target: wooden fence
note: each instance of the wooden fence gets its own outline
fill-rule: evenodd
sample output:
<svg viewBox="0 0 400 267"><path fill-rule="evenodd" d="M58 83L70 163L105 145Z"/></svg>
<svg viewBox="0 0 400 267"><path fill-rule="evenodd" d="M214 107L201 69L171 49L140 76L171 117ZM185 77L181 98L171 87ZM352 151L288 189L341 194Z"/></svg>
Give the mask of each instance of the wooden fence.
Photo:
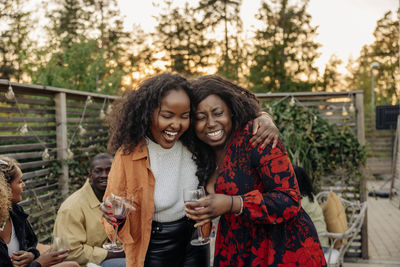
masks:
<svg viewBox="0 0 400 267"><path fill-rule="evenodd" d="M256 94L257 98L267 106L274 103L270 100L281 101L291 101L295 104L307 107L314 107L324 119L328 120L331 124L335 124L339 127L346 126L351 128L356 135L358 140L361 145L365 145L365 131L364 120L363 97L363 91L357 90L358 91L338 92L321 92L289 93L270 93ZM361 190L355 190L337 182L332 188L332 181L335 181L335 177L322 177L322 190L328 190L332 189L344 196L348 199L363 202L367 200L366 176L364 175L361 180L360 184L353 185ZM358 236L353 242L346 255L349 257L357 257L368 258L368 236L367 215L365 218L361 233ZM353 191L357 191L360 193L355 195Z"/></svg>
<svg viewBox="0 0 400 267"><path fill-rule="evenodd" d="M19 161L23 173L23 180L26 185L21 204L30 215L30 220L41 242L49 242L57 209L64 198L72 191L81 185L74 180L78 174L69 168L66 160L71 158L75 162L85 162L95 148L94 144L99 144L105 146L108 135L107 129L101 118L116 97L92 93L45 86L28 85L15 83L10 83L6 80L0 80L0 155L14 158Z"/></svg>

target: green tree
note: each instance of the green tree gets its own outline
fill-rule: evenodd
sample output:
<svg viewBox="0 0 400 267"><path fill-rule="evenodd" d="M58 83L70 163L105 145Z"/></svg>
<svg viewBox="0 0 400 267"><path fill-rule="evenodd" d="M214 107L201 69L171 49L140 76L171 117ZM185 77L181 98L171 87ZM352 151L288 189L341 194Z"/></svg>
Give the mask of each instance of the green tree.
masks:
<svg viewBox="0 0 400 267"><path fill-rule="evenodd" d="M48 9L47 13L51 22L48 29L50 39L49 46L44 48L37 52L37 57L46 59L38 60L34 68L36 71L31 74L34 81L44 84L81 90L94 91L106 93L116 93L121 87L122 77L130 70L128 50L131 41L130 34L123 29L123 18L119 15L119 11L115 0L63 0L55 3L55 7Z"/></svg>
<svg viewBox="0 0 400 267"><path fill-rule="evenodd" d="M238 80L244 61L243 41L240 37L243 32L243 26L240 14L240 8L243 0L200 0L197 10L203 12L203 22L205 27L209 28L214 32L218 31L219 27L223 26L224 39L218 42L218 44L221 51L221 56L216 60L217 64L218 73L230 79Z"/></svg>
<svg viewBox="0 0 400 267"><path fill-rule="evenodd" d="M165 51L165 55L161 60L168 62L167 69L181 73L189 76L198 73L203 73L201 68L209 66L209 60L212 55L213 42L205 37L205 28L203 23L196 15L194 8L190 7L187 2L183 8L176 7L172 9L172 1L166 1L167 6L163 13L156 18L158 23L155 34L153 36L156 50L161 51Z"/></svg>
<svg viewBox="0 0 400 267"><path fill-rule="evenodd" d="M1 27L0 32L0 78L5 79L13 79L18 82L22 81L25 70L28 65L34 43L28 34L34 29L33 25L34 21L32 18L32 11L28 11L24 9L24 5L28 2L25 0L16 0L12 2L2 0L0 3L1 10L0 15L0 21L3 27Z"/></svg>
<svg viewBox="0 0 400 267"><path fill-rule="evenodd" d="M342 74L337 70L338 66L342 64L344 62L335 55L332 55L329 60L325 67L324 73L323 73L322 77L322 81L320 87L321 91L328 91L332 92L337 91L342 91L344 87Z"/></svg>
<svg viewBox="0 0 400 267"><path fill-rule="evenodd" d="M50 60L43 65L37 67L37 70L31 73L33 83L49 85L59 87L88 91L106 93L116 93L120 87L122 77L125 73L121 70L116 68L111 71L112 67L108 64L103 57L104 51L98 48L98 40L90 40L86 41L82 40L81 42L75 42L69 47L65 48L62 52L53 54ZM100 82L99 77L103 77Z"/></svg>
<svg viewBox="0 0 400 267"><path fill-rule="evenodd" d="M138 84L144 74L146 70L149 71L153 71L157 73L162 71L158 66L154 64L157 59L155 56L154 49L150 41L151 37L151 34L144 32L140 25L133 25L134 30L132 36L132 41L128 49L129 53L127 58L126 63L128 67L127 73L131 73L127 80L129 87L134 87L134 84Z"/></svg>
<svg viewBox="0 0 400 267"><path fill-rule="evenodd" d="M378 21L374 33L375 41L371 44L363 47L358 58L349 62L348 69L350 74L346 77L349 88L354 88L365 91L365 103L371 103L371 63L378 62L379 66L375 72L375 88L376 104L394 104L399 102L400 79L399 60L399 45L398 47L399 34L398 29L399 21L393 18L393 14L389 11Z"/></svg>
<svg viewBox="0 0 400 267"><path fill-rule="evenodd" d="M350 58L346 67L348 71L348 73L345 78L348 88L352 89L363 90L364 92L364 103L371 103L371 68L370 66L373 62L370 56L371 50L369 46L365 44L360 52L360 56L356 59Z"/></svg>
<svg viewBox="0 0 400 267"><path fill-rule="evenodd" d="M77 42L82 38L80 37L88 34L87 25L84 23L90 19L90 15L85 9L83 3L79 0L63 0L61 1L53 1L52 3L55 7L51 8L46 11L48 19L50 20L50 24L47 28L48 34L53 40L57 42L57 48L68 47L72 45L72 43ZM52 44L54 49L54 44Z"/></svg>
<svg viewBox="0 0 400 267"><path fill-rule="evenodd" d="M255 46L250 69L249 81L251 82L254 91L258 92L273 91L310 91L316 84L318 76L318 70L314 65L314 61L319 55L316 50L321 46L314 41L317 31L317 27L311 27L311 16L306 11L309 0L301 0L291 5L289 0L272 0L267 3L264 1L256 17L259 20L264 23L264 27L256 31Z"/></svg>

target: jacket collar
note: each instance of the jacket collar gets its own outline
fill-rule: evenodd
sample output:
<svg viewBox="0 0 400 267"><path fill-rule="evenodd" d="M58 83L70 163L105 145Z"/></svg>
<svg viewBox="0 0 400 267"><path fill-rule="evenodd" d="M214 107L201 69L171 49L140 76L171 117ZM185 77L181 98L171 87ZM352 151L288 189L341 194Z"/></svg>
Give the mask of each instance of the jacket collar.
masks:
<svg viewBox="0 0 400 267"><path fill-rule="evenodd" d="M87 197L87 202L88 200L89 205L91 208L95 208L100 206L100 202L97 198L89 182L89 179L87 179L85 183L82 188L82 189Z"/></svg>
<svg viewBox="0 0 400 267"><path fill-rule="evenodd" d="M10 216L11 215L14 217L19 217L17 218L23 220L27 219L28 215L29 214L25 213L22 207L15 203L12 203L12 208L10 212Z"/></svg>
<svg viewBox="0 0 400 267"><path fill-rule="evenodd" d="M145 160L145 164L147 169L150 169L150 164L149 153L147 145L146 139L142 139L130 154L131 154L131 160L134 161L139 161L144 159Z"/></svg>
<svg viewBox="0 0 400 267"><path fill-rule="evenodd" d="M147 144L145 139L142 139L134 149L132 153L131 152L132 156L131 159L134 160L139 160L145 158L147 158L149 154L148 151Z"/></svg>

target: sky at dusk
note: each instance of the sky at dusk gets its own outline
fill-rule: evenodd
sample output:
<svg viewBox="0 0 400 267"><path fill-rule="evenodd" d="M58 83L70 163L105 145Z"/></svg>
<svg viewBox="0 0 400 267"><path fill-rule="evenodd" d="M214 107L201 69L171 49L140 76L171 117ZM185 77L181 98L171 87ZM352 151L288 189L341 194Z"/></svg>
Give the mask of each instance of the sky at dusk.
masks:
<svg viewBox="0 0 400 267"><path fill-rule="evenodd" d="M373 43L373 32L376 25L376 21L384 16L387 11L392 11L393 16L398 16L397 11L400 0L310 0L308 10L312 17L312 26L319 26L318 31L319 35L315 40L323 45L318 51L322 54L316 63L321 72L332 54L335 54L346 63L350 56L357 57L363 45ZM153 17L157 15L159 9L152 6L152 2L158 2L149 0L145 1L141 0L118 0L122 15L125 15L125 24L128 29L132 29L133 23L139 24L146 32L152 31L157 22ZM241 15L244 25L247 29L251 29L257 26L257 21L254 17L261 4L261 0L243 0L241 11ZM175 0L174 5L183 5L184 0ZM344 65L339 69L343 72L346 70Z"/></svg>

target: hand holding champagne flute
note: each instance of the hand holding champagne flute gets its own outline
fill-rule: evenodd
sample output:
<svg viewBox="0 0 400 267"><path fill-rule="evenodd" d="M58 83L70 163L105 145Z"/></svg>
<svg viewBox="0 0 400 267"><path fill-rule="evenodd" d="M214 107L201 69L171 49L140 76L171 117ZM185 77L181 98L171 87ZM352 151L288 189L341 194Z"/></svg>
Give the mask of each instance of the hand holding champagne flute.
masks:
<svg viewBox="0 0 400 267"><path fill-rule="evenodd" d="M197 227L198 238L191 241L191 244L195 246L205 245L209 243L210 242L210 238L209 238L211 231L211 222L208 222L199 227ZM185 203L185 204L189 202L195 202L200 199L204 197L205 197L205 190L203 186L198 187L200 188L194 190L192 189L184 189L183 194L183 199ZM201 207L200 207L196 209L201 209Z"/></svg>

